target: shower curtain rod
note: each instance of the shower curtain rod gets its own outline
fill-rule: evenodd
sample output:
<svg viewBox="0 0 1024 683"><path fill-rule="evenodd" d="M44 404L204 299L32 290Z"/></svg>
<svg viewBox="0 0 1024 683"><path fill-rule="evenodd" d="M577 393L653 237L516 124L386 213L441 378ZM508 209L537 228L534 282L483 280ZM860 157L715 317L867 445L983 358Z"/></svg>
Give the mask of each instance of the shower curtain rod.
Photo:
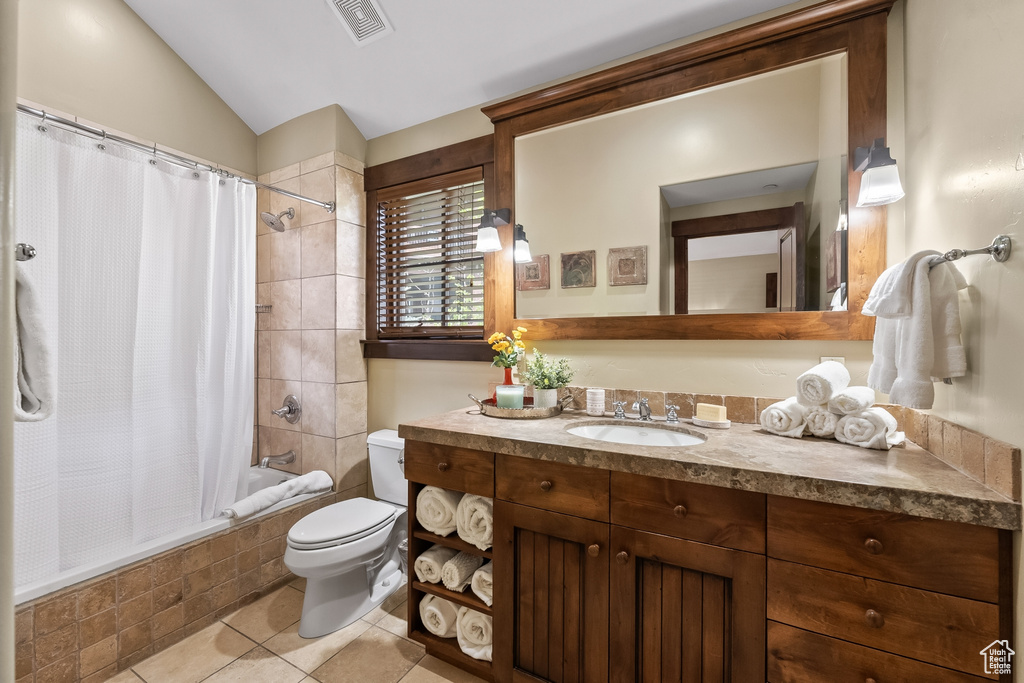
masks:
<svg viewBox="0 0 1024 683"><path fill-rule="evenodd" d="M109 141L151 154L155 157L162 158L177 165L195 170L205 170L226 178L236 178L241 182L284 195L297 200L317 205L323 208L329 213L334 213L336 206L334 201L323 202L254 180L248 179L202 162L158 149L155 144L151 147L110 133L104 130L95 128L18 103L17 107L20 112L40 119L40 126L44 131L46 122L51 122L74 131L88 134L102 141Z"/></svg>

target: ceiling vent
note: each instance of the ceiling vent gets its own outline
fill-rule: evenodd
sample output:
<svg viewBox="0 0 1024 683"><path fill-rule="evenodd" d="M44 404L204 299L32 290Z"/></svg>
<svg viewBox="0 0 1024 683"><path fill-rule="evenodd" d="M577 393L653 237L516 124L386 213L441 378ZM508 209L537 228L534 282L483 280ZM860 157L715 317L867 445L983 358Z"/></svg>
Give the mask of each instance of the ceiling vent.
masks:
<svg viewBox="0 0 1024 683"><path fill-rule="evenodd" d="M356 45L361 47L387 35L394 31L376 0L327 0L327 4L332 8Z"/></svg>

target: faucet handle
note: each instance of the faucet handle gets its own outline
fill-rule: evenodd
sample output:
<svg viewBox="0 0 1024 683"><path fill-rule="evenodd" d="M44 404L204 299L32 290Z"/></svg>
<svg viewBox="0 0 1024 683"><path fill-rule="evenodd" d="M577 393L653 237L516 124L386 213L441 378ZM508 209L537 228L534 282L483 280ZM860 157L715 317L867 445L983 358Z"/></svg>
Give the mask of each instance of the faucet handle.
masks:
<svg viewBox="0 0 1024 683"><path fill-rule="evenodd" d="M667 413L666 414L666 423L678 423L679 421L678 416L676 412L680 407L676 405L668 404L666 406Z"/></svg>
<svg viewBox="0 0 1024 683"><path fill-rule="evenodd" d="M289 395L284 399L284 404L281 408L270 411L275 415L284 419L289 423L294 424L298 422L301 416L301 407L296 395Z"/></svg>
<svg viewBox="0 0 1024 683"><path fill-rule="evenodd" d="M625 419L625 414L624 409L625 401L613 401L612 404L615 407L614 418L619 419Z"/></svg>

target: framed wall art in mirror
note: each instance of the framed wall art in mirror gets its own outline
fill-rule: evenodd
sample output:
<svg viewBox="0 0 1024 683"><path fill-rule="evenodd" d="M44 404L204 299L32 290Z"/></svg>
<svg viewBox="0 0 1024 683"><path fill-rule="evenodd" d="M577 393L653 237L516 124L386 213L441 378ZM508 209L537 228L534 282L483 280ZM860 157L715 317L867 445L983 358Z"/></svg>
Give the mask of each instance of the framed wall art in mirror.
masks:
<svg viewBox="0 0 1024 683"><path fill-rule="evenodd" d="M859 190L860 173L849 173L850 150L886 135L886 19L893 0L831 0L483 108L495 125L495 182L498 205L514 207L515 220L530 225L535 250L557 253L566 249L561 239L586 234L600 259L629 235L648 248L648 284L623 288L600 282L589 298L573 297L551 304L562 291L515 293L511 246L493 256L488 274L494 294L485 314L487 329L523 324L535 339L871 339L872 321L858 314L871 286L885 266L885 208L851 208L842 216L842 199ZM756 302L736 313L728 304L713 308L678 301L683 272L701 268L680 259L672 224L791 207L803 204L803 219L789 232L776 230L775 269L763 268L753 279ZM804 183L772 197L708 195L706 199L679 203L673 195L711 181L723 186L795 169L804 174ZM846 226L845 288L847 310L835 310L822 273L832 233ZM530 163L541 147L553 149L566 144L552 170L541 171ZM650 122L660 118L678 125L657 143L644 139ZM757 307L771 299L765 289L770 272L777 273L776 312ZM573 180L574 188L548 182L552 174ZM559 215L557 196L575 215ZM652 152L636 158L629 153L645 146ZM626 123L614 132L608 126L621 121ZM625 197L640 203L618 203ZM613 226L607 233L598 224Z"/></svg>

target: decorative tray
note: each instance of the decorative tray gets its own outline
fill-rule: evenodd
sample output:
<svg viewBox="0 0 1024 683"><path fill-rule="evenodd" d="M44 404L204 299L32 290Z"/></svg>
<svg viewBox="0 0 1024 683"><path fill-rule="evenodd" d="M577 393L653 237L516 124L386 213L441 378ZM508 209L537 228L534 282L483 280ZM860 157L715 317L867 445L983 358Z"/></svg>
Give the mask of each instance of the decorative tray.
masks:
<svg viewBox="0 0 1024 683"><path fill-rule="evenodd" d="M471 394L467 395L479 406L481 414L492 417L507 419L536 419L552 417L561 413L564 408L572 402L572 395L567 395L552 407L538 408L533 407L533 397L524 397L524 407L520 409L498 407L493 399L480 400Z"/></svg>

